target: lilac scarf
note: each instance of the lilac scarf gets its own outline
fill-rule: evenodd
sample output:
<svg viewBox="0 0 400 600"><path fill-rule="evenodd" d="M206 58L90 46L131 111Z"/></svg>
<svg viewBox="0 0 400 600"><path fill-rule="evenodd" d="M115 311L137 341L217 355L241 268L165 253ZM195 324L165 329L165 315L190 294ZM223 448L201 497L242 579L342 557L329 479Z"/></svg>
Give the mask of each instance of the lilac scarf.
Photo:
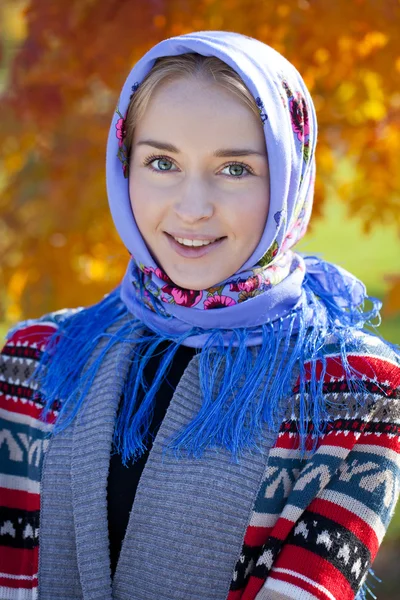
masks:
<svg viewBox="0 0 400 600"><path fill-rule="evenodd" d="M130 312L146 323L150 328L170 336L193 334L186 338L185 345L202 347L208 337L206 330L223 329L224 343L228 343L232 328L248 328L247 345L260 344L260 325L287 317L300 310L308 323L315 319L315 302L311 307L304 288L305 274L312 275L328 294L332 272L342 277L342 284L352 305L358 305L365 295L365 287L350 274L316 259L305 259L291 250L306 231L312 210L315 173L315 149L317 137L316 115L310 95L299 73L284 57L262 42L240 34L220 31L193 33L165 40L153 47L134 67L126 79L111 126L107 150L107 183L110 208L117 229L131 257L121 288L121 297ZM213 55L230 65L241 77L255 98L264 130L271 176L270 210L263 234L257 248L241 268L228 279L202 292L177 287L154 261L136 225L129 198L127 153L124 147L124 118L131 98L158 57L177 55L193 51L206 56Z"/></svg>

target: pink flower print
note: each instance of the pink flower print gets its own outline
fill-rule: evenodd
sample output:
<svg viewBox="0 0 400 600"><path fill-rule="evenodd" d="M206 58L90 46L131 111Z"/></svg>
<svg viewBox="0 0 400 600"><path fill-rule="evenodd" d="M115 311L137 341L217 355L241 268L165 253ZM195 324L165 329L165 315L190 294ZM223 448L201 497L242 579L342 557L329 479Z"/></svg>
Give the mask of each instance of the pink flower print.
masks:
<svg viewBox="0 0 400 600"><path fill-rule="evenodd" d="M308 113L306 103L304 99L301 94L297 94L296 97L291 99L289 103L289 107L291 118L293 130L297 135L298 141L305 142L305 137L309 135L309 124Z"/></svg>
<svg viewBox="0 0 400 600"><path fill-rule="evenodd" d="M245 280L238 280L235 282L230 284L230 291L237 292L245 291L247 292L251 292L259 287L260 281L258 276L252 276Z"/></svg>
<svg viewBox="0 0 400 600"><path fill-rule="evenodd" d="M150 293L149 294L148 290L144 289L143 292L144 292L143 297L143 301L144 303L151 311L156 312L152 303Z"/></svg>
<svg viewBox="0 0 400 600"><path fill-rule="evenodd" d="M126 133L125 119L121 117L117 122L116 125L116 135L118 139L118 143L119 147L122 147L123 143Z"/></svg>
<svg viewBox="0 0 400 600"><path fill-rule="evenodd" d="M173 281L159 268L154 268L150 267L149 270L154 272L157 277L167 283L160 289L168 296L162 296L162 300L168 303L171 296L176 304L187 307L192 307L199 303L202 297L203 293L202 291L185 289L175 286Z"/></svg>
<svg viewBox="0 0 400 600"><path fill-rule="evenodd" d="M282 243L281 248L281 253L286 252L290 248L301 238L302 231L302 223L303 223L302 219L298 219L293 225L290 230L285 237Z"/></svg>
<svg viewBox="0 0 400 600"><path fill-rule="evenodd" d="M292 233L290 231L285 237L282 243L281 248L281 252L282 254L288 250L289 248L293 246L294 242L294 237Z"/></svg>
<svg viewBox="0 0 400 600"><path fill-rule="evenodd" d="M153 267L149 267L147 268L149 272L153 272L157 277L163 281L164 281L171 285L174 285L171 279L158 267L154 268Z"/></svg>
<svg viewBox="0 0 400 600"><path fill-rule="evenodd" d="M163 292L170 295L174 300L177 305L188 307L192 307L198 304L202 298L203 292L196 290L189 290L176 287L169 285L161 287Z"/></svg>
<svg viewBox="0 0 400 600"><path fill-rule="evenodd" d="M271 282L270 277L266 274L268 273L264 273L262 277L262 286L264 289L269 287L271 286Z"/></svg>
<svg viewBox="0 0 400 600"><path fill-rule="evenodd" d="M151 276L151 273L154 271L149 267L147 267L143 265L144 266L140 266L141 269L146 276Z"/></svg>
<svg viewBox="0 0 400 600"><path fill-rule="evenodd" d="M221 295L215 295L205 300L204 305L204 309L210 309L223 308L235 305L237 303L233 299L227 296Z"/></svg>

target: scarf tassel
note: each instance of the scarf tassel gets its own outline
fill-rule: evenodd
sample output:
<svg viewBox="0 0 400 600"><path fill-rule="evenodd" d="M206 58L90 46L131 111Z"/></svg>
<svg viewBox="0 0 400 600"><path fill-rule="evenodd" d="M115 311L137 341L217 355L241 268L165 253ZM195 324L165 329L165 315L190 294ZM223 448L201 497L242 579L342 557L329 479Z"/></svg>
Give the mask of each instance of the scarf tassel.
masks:
<svg viewBox="0 0 400 600"><path fill-rule="evenodd" d="M299 309L285 317L261 326L262 342L258 347L246 345L247 329L233 329L229 345L225 347L221 330L212 330L206 343L199 354L199 374L203 403L197 414L169 443L166 449L172 451L178 457L184 455L199 457L208 449L226 448L237 461L244 451L258 451L265 430L277 432L284 412L289 410L297 423L301 453L309 451L310 431L314 449L328 419L330 408L340 408L334 401L328 402L323 393L323 384L327 369L323 349L329 336L333 336L339 351L349 390L355 392L365 391L361 376L348 362L346 352L359 346L359 337L354 335L355 328L337 325L338 308L329 312L316 296L310 285ZM115 344L129 344L132 349L128 376L125 381L113 441L125 464L145 453L157 392L179 347L187 338L200 332L195 327L183 335L173 337L144 327L144 323L133 317L112 334L105 331L129 313L119 297L120 291L118 287L100 302L60 321L59 328L49 341L38 368L32 376L44 397L43 420L54 407L60 410L53 431L55 435L69 426L79 413L79 419L84 416L84 401L104 357ZM163 353L156 376L152 382L146 383L144 377L145 365L157 351ZM106 337L106 343L96 359L90 359L95 343ZM306 309L314 305L318 306L312 323L306 320ZM143 390L142 401L138 401L139 387ZM166 341L172 342L160 350L159 345ZM376 316L376 311L368 311L367 316ZM51 360L57 350L57 360ZM293 392L297 381L297 392Z"/></svg>

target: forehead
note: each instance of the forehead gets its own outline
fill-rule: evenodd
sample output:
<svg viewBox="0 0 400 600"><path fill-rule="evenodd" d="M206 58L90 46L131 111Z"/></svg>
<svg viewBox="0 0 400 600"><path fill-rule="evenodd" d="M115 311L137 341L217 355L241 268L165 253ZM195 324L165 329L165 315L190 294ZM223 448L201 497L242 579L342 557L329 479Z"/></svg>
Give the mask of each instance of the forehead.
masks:
<svg viewBox="0 0 400 600"><path fill-rule="evenodd" d="M231 90L225 89L222 85L203 78L187 77L161 83L154 91L146 107L144 113L138 121L135 138L145 134L160 137L161 134L189 138L196 140L208 137L217 138L223 136L234 141L252 141L257 144L266 145L261 120L245 102Z"/></svg>

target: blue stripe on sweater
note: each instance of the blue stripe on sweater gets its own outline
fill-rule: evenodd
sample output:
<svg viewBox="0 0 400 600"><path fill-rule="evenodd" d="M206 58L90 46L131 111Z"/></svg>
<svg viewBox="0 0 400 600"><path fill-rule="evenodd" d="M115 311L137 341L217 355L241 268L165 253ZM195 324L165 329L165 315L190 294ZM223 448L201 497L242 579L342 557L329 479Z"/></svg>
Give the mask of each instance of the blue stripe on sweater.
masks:
<svg viewBox="0 0 400 600"><path fill-rule="evenodd" d="M7 475L14 475L24 477L28 477L35 481L40 481L42 464L44 452L47 442L47 433L40 430L21 423L16 423L0 418L0 463L2 466L2 472Z"/></svg>

